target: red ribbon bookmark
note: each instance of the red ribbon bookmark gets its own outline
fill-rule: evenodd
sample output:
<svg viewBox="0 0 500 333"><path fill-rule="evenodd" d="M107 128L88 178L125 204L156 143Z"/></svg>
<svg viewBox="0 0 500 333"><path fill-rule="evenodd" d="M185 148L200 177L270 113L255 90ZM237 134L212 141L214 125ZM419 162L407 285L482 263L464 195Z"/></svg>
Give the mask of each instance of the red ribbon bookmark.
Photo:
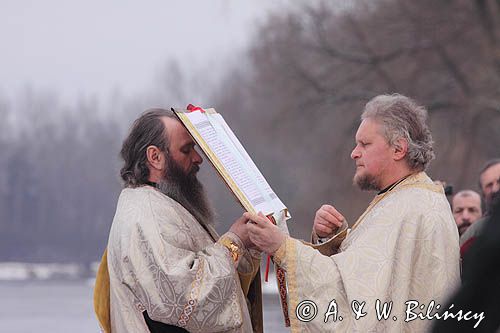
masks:
<svg viewBox="0 0 500 333"><path fill-rule="evenodd" d="M191 112L197 111L201 111L201 113L205 113L205 110L203 108L195 106L191 104L187 104L189 105L185 108Z"/></svg>
<svg viewBox="0 0 500 333"><path fill-rule="evenodd" d="M268 282L268 278L270 267L271 255L269 255L268 254L266 263L265 278L265 282ZM271 223L275 224L275 223L272 217L268 216L267 217Z"/></svg>
<svg viewBox="0 0 500 333"><path fill-rule="evenodd" d="M268 277L270 266L271 257L269 254L267 257L266 267L265 276L265 282L268 282Z"/></svg>

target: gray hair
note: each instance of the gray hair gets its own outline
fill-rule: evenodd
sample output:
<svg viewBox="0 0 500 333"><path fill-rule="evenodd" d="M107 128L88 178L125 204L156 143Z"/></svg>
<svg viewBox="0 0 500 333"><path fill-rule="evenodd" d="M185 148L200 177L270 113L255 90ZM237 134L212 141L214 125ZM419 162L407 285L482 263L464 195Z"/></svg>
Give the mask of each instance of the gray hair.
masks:
<svg viewBox="0 0 500 333"><path fill-rule="evenodd" d="M143 185L148 181L149 173L149 169L147 164L146 147L153 145L159 148L163 152L168 152L169 144L165 126L161 119L164 117L177 119L172 111L158 108L146 110L133 124L129 134L123 143L120 154L125 164L120 171L120 175L124 182L126 187L134 187Z"/></svg>
<svg viewBox="0 0 500 333"><path fill-rule="evenodd" d="M467 189L468 190L462 190L456 193L453 198L458 197L467 197L476 196L480 198L480 194L475 191Z"/></svg>
<svg viewBox="0 0 500 333"><path fill-rule="evenodd" d="M426 123L427 115L427 110L408 97L398 94L380 95L375 97L366 104L364 111L361 117L362 120L369 118L379 121L383 128L382 134L390 145L396 147L398 146L397 141L402 138L408 142L408 150L406 158L409 167L413 170L423 171L427 168L430 162L434 159L433 142L431 133Z"/></svg>

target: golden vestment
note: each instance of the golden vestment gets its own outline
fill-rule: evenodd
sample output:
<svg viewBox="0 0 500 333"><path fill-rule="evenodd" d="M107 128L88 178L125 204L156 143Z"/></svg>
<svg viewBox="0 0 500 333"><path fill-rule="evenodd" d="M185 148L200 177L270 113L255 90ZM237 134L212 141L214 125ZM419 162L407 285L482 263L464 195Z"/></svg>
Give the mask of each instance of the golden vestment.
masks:
<svg viewBox="0 0 500 333"><path fill-rule="evenodd" d="M260 256L253 256L245 249L236 235L228 232L219 238L212 226L207 226L207 231L181 204L149 186L126 188L121 192L110 233L107 251L104 255L97 277L94 295L94 304L97 316L104 331L113 333L132 332L149 332L141 312L146 311L152 320L181 327L192 332L262 332L262 308L259 267Z"/></svg>
<svg viewBox="0 0 500 333"><path fill-rule="evenodd" d="M425 305L424 311L419 308L411 311L426 313L426 309L432 300L444 307L446 298L459 285L459 255L458 232L449 205L441 187L433 184L431 179L422 172L410 176L385 193L377 195L351 230L344 230L325 243L318 246L290 238L286 240L274 255L274 260L286 269L289 292L289 303L292 332L425 332L432 321L417 319L407 321L408 301L419 301L418 306ZM379 320L376 309L378 302L380 314L385 302L387 306L393 302L388 318ZM355 320L355 313L352 307L359 310L361 304L364 315ZM316 307L317 315L311 321L299 321L310 319L314 306L308 301L312 301ZM337 317L330 315L325 319L328 310L337 310Z"/></svg>

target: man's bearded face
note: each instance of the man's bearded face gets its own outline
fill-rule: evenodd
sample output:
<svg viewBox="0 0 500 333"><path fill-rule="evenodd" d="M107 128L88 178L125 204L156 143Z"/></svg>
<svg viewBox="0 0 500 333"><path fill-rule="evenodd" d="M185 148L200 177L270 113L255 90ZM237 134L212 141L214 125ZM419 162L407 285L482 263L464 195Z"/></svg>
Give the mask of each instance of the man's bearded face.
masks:
<svg viewBox="0 0 500 333"><path fill-rule="evenodd" d="M481 174L480 179L481 190L482 190L484 196L486 207L491 206L490 202L492 201L493 194L500 191L500 163L498 163L493 165L488 168Z"/></svg>
<svg viewBox="0 0 500 333"><path fill-rule="evenodd" d="M353 183L358 186L361 190L372 191L370 190L379 191L380 189L380 185L378 184L378 180L372 175L367 173L361 174L363 173L356 173L354 177L353 178Z"/></svg>
<svg viewBox="0 0 500 333"><path fill-rule="evenodd" d="M464 194L458 193L453 197L452 202L452 209L453 215L459 231L459 235L463 234L471 224L478 220L482 215L481 205L481 201L480 196L476 193L472 192L471 194Z"/></svg>
<svg viewBox="0 0 500 333"><path fill-rule="evenodd" d="M200 168L198 164L193 164L189 171L186 173L183 169L167 152L166 156L167 164L163 178L159 183L159 189L165 194L178 202L196 218L201 224L213 224L213 211L208 201L202 184L198 180L196 175Z"/></svg>
<svg viewBox="0 0 500 333"><path fill-rule="evenodd" d="M354 184L358 185L363 190L382 190L381 178L388 173L387 168L392 158L391 153L391 148L384 137L381 135L382 131L381 125L373 119L368 118L363 120L356 134L356 145L351 154L351 158L356 162L356 172L353 179Z"/></svg>

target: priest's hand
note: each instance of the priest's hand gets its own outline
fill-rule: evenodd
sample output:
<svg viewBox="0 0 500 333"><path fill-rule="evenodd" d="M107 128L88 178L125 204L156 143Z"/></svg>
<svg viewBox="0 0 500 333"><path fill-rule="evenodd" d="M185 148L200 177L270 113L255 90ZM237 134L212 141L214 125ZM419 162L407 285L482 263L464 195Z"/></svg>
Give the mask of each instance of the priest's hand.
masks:
<svg viewBox="0 0 500 333"><path fill-rule="evenodd" d="M250 221L247 225L248 225L249 237L252 242L258 249L271 255L275 253L286 239L286 235L275 225L268 220L260 211L258 215L249 213L244 213L243 216Z"/></svg>
<svg viewBox="0 0 500 333"><path fill-rule="evenodd" d="M329 205L323 205L316 213L314 221L313 229L317 236L322 238L329 237L333 236L342 225L345 219L333 206Z"/></svg>
<svg viewBox="0 0 500 333"><path fill-rule="evenodd" d="M248 218L247 218L243 215L238 219L236 220L230 228L229 231L232 232L238 236L241 240L247 249L254 246L251 241L249 237L248 228L247 221L248 223Z"/></svg>

